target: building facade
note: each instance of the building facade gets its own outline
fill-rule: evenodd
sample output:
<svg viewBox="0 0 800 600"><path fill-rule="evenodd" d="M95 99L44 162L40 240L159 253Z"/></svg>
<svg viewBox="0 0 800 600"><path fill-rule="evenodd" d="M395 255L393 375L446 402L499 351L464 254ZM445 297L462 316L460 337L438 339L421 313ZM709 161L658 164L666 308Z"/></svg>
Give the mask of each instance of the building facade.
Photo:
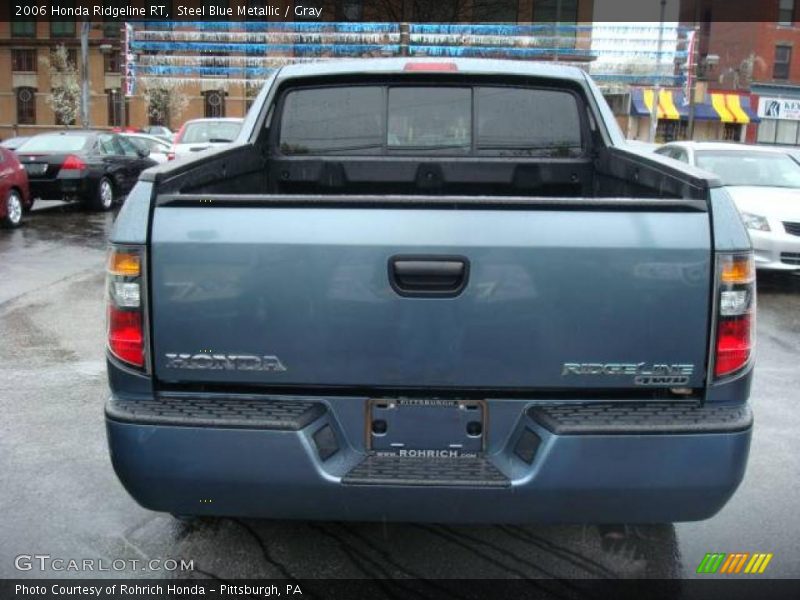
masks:
<svg viewBox="0 0 800 600"><path fill-rule="evenodd" d="M241 117L246 113L258 87L247 75L252 61L263 63L269 48L280 46L276 59L290 59L307 46L298 35L265 32L252 52L245 43L253 37L234 25L204 39L226 43L202 46L199 25L194 32L191 22L170 28L169 39L182 40L183 45L173 44L173 50L143 49L135 51L135 57L144 56L133 92L125 99L126 79L122 71L124 22L92 22L88 36L89 126L94 128L143 127L149 124L164 124L175 130L187 119L202 117ZM593 0L441 0L426 2L415 0L307 0L300 2L289 0L177 0L164 2L177 20L177 6L207 6L239 8L278 7L279 15L295 13L295 6L316 6L322 9L320 21L357 22L363 20L381 22L417 21L450 22L562 23L592 22ZM82 125L79 118L77 123L61 124L49 101L54 84L51 80L48 58L58 46L65 45L72 62L80 67L81 22L58 21L0 21L0 139L65 127ZM181 95L185 100L179 111L153 111L142 82L180 81L180 87L166 86L167 92ZM537 54L535 58L547 60L569 59L581 62L589 59L590 35L576 30L566 45L583 50L576 55ZM243 64L245 76L233 74L219 65ZM144 6L142 1L105 0L108 5ZM158 47L159 31L152 31L148 42ZM323 51L314 56L328 58ZM231 21L243 20L234 16Z"/></svg>
<svg viewBox="0 0 800 600"><path fill-rule="evenodd" d="M746 141L759 144L800 145L800 34L799 9L794 0L770 0L762 4L764 20L733 22L716 21L700 23L699 61L704 67L706 81L710 92L723 90L749 96L753 107L757 110L758 119L747 127Z"/></svg>

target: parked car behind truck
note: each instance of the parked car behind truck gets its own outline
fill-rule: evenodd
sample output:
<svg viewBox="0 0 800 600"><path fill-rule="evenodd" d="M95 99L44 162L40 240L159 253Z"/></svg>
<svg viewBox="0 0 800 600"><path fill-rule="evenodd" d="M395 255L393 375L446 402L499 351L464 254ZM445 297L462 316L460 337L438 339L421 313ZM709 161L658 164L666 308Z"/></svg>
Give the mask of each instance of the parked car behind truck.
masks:
<svg viewBox="0 0 800 600"><path fill-rule="evenodd" d="M124 197L134 184L142 171L156 164L155 160L149 159L147 149L139 148L119 134L87 130L75 130L41 134L31 138L17 149L16 153L27 172L33 198L80 201L94 210L106 211L112 208L116 200Z"/></svg>
<svg viewBox="0 0 800 600"><path fill-rule="evenodd" d="M765 270L791 271L800 269L800 164L788 155L785 149L728 143L688 142L674 142L661 147L656 152L707 170L719 176L737 206L750 236L754 249L756 267Z"/></svg>
<svg viewBox="0 0 800 600"><path fill-rule="evenodd" d="M109 259L108 374L112 393L105 410L112 465L129 493L146 508L182 515L230 515L277 518L488 522L662 522L704 519L716 513L733 494L744 474L753 423L748 397L752 371L754 272L749 240L731 199L716 177L626 144L598 88L577 68L513 61L386 59L287 66L267 80L233 145L144 172L117 219Z"/></svg>
<svg viewBox="0 0 800 600"><path fill-rule="evenodd" d="M168 154L169 160L190 155L197 152L226 145L232 142L239 134L243 120L239 118L206 118L187 121L174 137L171 150Z"/></svg>

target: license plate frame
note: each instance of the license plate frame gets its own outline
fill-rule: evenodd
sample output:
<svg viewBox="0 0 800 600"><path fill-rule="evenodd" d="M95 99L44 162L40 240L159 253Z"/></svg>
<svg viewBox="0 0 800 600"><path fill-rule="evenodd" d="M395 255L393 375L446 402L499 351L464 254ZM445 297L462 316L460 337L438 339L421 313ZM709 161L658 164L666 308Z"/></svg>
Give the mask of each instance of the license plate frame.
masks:
<svg viewBox="0 0 800 600"><path fill-rule="evenodd" d="M481 456L486 446L488 418L487 406L484 400L457 400L402 398L374 398L367 401L365 427L367 449L377 454L405 457L449 458Z"/></svg>

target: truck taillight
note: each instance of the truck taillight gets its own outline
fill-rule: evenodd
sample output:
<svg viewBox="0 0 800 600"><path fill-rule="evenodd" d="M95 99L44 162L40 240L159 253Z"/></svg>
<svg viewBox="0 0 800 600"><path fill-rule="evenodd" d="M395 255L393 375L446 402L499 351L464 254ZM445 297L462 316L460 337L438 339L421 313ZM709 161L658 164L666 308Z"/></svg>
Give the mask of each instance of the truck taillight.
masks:
<svg viewBox="0 0 800 600"><path fill-rule="evenodd" d="M109 252L107 268L107 345L110 352L115 358L127 364L140 368L145 367L145 349L142 286L143 273L142 262L142 250L133 247L112 246Z"/></svg>
<svg viewBox="0 0 800 600"><path fill-rule="evenodd" d="M719 293L717 311L718 318L716 335L714 365L714 374L716 378L728 376L744 368L752 358L755 333L756 285L755 270L752 253L745 254L726 254L718 256L717 267Z"/></svg>

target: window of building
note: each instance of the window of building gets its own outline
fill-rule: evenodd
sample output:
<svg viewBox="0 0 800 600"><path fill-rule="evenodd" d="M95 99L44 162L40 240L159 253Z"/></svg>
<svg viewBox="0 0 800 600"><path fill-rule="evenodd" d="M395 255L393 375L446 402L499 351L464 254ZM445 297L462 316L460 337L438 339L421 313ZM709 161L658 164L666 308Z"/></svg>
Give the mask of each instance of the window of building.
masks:
<svg viewBox="0 0 800 600"><path fill-rule="evenodd" d="M50 37L74 37L76 34L76 28L75 21L50 21Z"/></svg>
<svg viewBox="0 0 800 600"><path fill-rule="evenodd" d="M103 24L102 28L104 37L109 38L119 38L121 34L121 29L124 25L124 23L118 20L113 20L109 17ZM104 7L115 9L120 9L128 5L127 0L104 0L103 3Z"/></svg>
<svg viewBox="0 0 800 600"><path fill-rule="evenodd" d="M779 125L776 129L776 143L779 144L793 145L797 143L798 123L797 121L785 120L779 122Z"/></svg>
<svg viewBox="0 0 800 600"><path fill-rule="evenodd" d="M789 78L790 67L792 52L792 47L787 45L778 45L775 49L775 58L773 68L773 79L785 80Z"/></svg>
<svg viewBox="0 0 800 600"><path fill-rule="evenodd" d="M757 135L757 142L761 144L800 145L800 122L791 120L779 119L762 119L758 126Z"/></svg>
<svg viewBox="0 0 800 600"><path fill-rule="evenodd" d="M503 22L516 23L518 20L518 0L494 0L490 2L473 2L471 20L478 22Z"/></svg>
<svg viewBox="0 0 800 600"><path fill-rule="evenodd" d="M16 16L15 11L9 11L11 14L11 36L15 37L36 38L36 20L22 20L25 18L30 19L30 16L20 18ZM33 0L21 0L13 2L13 4L20 7L24 10L29 10L28 15L34 14L37 11L36 4Z"/></svg>
<svg viewBox="0 0 800 600"><path fill-rule="evenodd" d="M125 118L125 126L129 126L129 99L124 97L119 88L106 90L107 98L107 103L108 125L118 127L123 126L122 119L124 113ZM123 109L123 100L125 104Z"/></svg>
<svg viewBox="0 0 800 600"><path fill-rule="evenodd" d="M776 135L776 126L778 122L776 119L762 119L758 126L757 137L757 143L775 143Z"/></svg>
<svg viewBox="0 0 800 600"><path fill-rule="evenodd" d="M578 0L536 0L533 4L533 21L539 23L550 23L554 26L551 34L545 31L540 34L544 36L552 35L554 39L549 45L558 48L571 48L575 46L576 34L576 29L559 29L557 25L573 25L577 23L578 13Z"/></svg>
<svg viewBox="0 0 800 600"><path fill-rule="evenodd" d="M780 25L789 26L793 25L794 19L794 0L779 0L778 23Z"/></svg>
<svg viewBox="0 0 800 600"><path fill-rule="evenodd" d="M687 121L683 120L673 120L659 119L658 121L656 133L656 142L661 143L665 143L682 139L686 139L686 133Z"/></svg>
<svg viewBox="0 0 800 600"><path fill-rule="evenodd" d="M75 68L80 70L80 65L77 48L66 48L67 62ZM56 51L56 47L51 47L50 52L52 53Z"/></svg>
<svg viewBox="0 0 800 600"><path fill-rule="evenodd" d="M113 51L107 53L103 55L104 59L104 71L107 73L121 73L121 59L122 61L121 53L117 51Z"/></svg>
<svg viewBox="0 0 800 600"><path fill-rule="evenodd" d="M724 123L722 135L722 139L725 141L731 141L736 142L740 141L740 135L743 129L741 125L736 123Z"/></svg>
<svg viewBox="0 0 800 600"><path fill-rule="evenodd" d="M204 116L207 118L217 118L225 116L225 96L223 91L210 91L204 93Z"/></svg>
<svg viewBox="0 0 800 600"><path fill-rule="evenodd" d="M564 23L573 24L577 22L578 10L578 0L535 0L533 8L533 20L537 22Z"/></svg>
<svg viewBox="0 0 800 600"><path fill-rule="evenodd" d="M341 3L337 3L337 20L342 21L359 21L362 19L363 11L363 0L343 0Z"/></svg>
<svg viewBox="0 0 800 600"><path fill-rule="evenodd" d="M36 38L36 21L11 21L11 33L12 37Z"/></svg>
<svg viewBox="0 0 800 600"><path fill-rule="evenodd" d="M12 71L17 72L37 72L37 51L34 49L12 49Z"/></svg>
<svg viewBox="0 0 800 600"><path fill-rule="evenodd" d="M36 111L35 92L34 88L22 87L16 90L16 98L17 120L17 124L36 124Z"/></svg>

